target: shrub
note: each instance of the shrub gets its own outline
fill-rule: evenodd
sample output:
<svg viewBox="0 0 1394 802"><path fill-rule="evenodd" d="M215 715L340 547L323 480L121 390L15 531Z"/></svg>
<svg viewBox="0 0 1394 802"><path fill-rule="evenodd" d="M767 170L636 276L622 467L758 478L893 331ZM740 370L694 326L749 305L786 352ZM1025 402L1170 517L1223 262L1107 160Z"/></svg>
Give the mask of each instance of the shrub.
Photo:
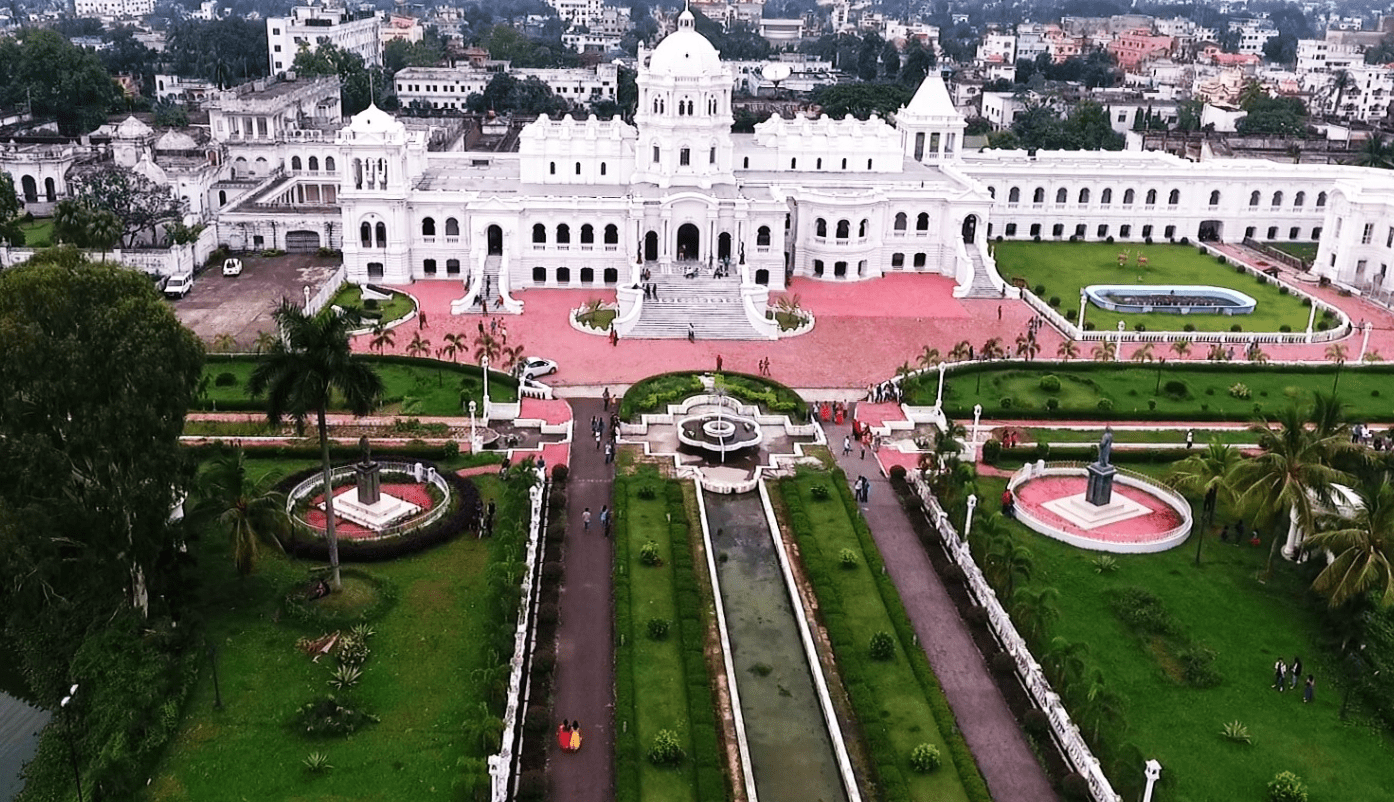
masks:
<svg viewBox="0 0 1394 802"><path fill-rule="evenodd" d="M1291 772L1285 771L1277 774L1268 784L1268 794L1270 802L1307 802L1308 796L1308 789L1298 776Z"/></svg>
<svg viewBox="0 0 1394 802"><path fill-rule="evenodd" d="M554 603L541 603L538 608L538 612L537 616L539 625L548 626L555 625L559 619L559 606Z"/></svg>
<svg viewBox="0 0 1394 802"><path fill-rule="evenodd" d="M1060 405L1059 399L1054 397L1046 399L1045 406L1047 410L1053 411L1058 409Z"/></svg>
<svg viewBox="0 0 1394 802"><path fill-rule="evenodd" d="M1320 331L1325 331L1330 328L1329 324L1325 319L1317 321L1315 328Z"/></svg>
<svg viewBox="0 0 1394 802"><path fill-rule="evenodd" d="M1014 402L1012 396L1005 396L999 400L999 406L1003 409L1010 409Z"/></svg>
<svg viewBox="0 0 1394 802"><path fill-rule="evenodd" d="M657 496L657 491L652 485L642 485L636 493L637 497L643 500L654 500Z"/></svg>
<svg viewBox="0 0 1394 802"><path fill-rule="evenodd" d="M1139 322L1134 325L1135 331L1140 332L1146 332L1146 326L1143 322Z"/></svg>
<svg viewBox="0 0 1394 802"><path fill-rule="evenodd" d="M1209 386L1204 393L1208 396L1213 396L1215 393L1215 388Z"/></svg>
<svg viewBox="0 0 1394 802"><path fill-rule="evenodd" d="M344 666L360 666L366 661L370 651L365 638L358 637L353 634L342 636L335 647L335 655L340 664Z"/></svg>
<svg viewBox="0 0 1394 802"><path fill-rule="evenodd" d="M1072 321L1076 319L1077 310L1071 308L1065 310L1061 312L1062 316L1068 321Z"/></svg>
<svg viewBox="0 0 1394 802"><path fill-rule="evenodd" d="M1279 295L1286 295L1290 294L1289 288L1285 285L1279 285Z"/></svg>
<svg viewBox="0 0 1394 802"><path fill-rule="evenodd" d="M363 306L364 310L374 311L379 309L379 301L376 299L368 298L363 300Z"/></svg>
<svg viewBox="0 0 1394 802"><path fill-rule="evenodd" d="M358 708L347 698L341 700L332 695L317 698L301 706L297 711L292 722L297 731L313 735L331 735L338 736L349 735L370 723L376 723L379 718Z"/></svg>
<svg viewBox="0 0 1394 802"><path fill-rule="evenodd" d="M1245 384L1237 382L1228 389L1228 392L1231 397L1242 400L1249 399L1252 394L1250 389Z"/></svg>
<svg viewBox="0 0 1394 802"><path fill-rule="evenodd" d="M553 467L551 473L551 478L554 483L566 483L569 477L569 468L565 465L558 464Z"/></svg>
<svg viewBox="0 0 1394 802"><path fill-rule="evenodd" d="M1153 244L1153 238L1150 236L1146 237L1145 238L1145 244L1149 245Z"/></svg>
<svg viewBox="0 0 1394 802"><path fill-rule="evenodd" d="M1222 265L1227 264L1227 261L1225 257L1221 255L1215 256L1216 262Z"/></svg>
<svg viewBox="0 0 1394 802"><path fill-rule="evenodd" d="M1110 606L1122 622L1130 628L1140 633L1158 635L1173 635L1179 631L1178 625L1156 595L1141 587L1125 587L1112 591L1109 595Z"/></svg>
<svg viewBox="0 0 1394 802"><path fill-rule="evenodd" d="M893 465L889 472L891 480L904 481L907 471L903 465Z"/></svg>
<svg viewBox="0 0 1394 802"><path fill-rule="evenodd" d="M1235 720L1224 725L1220 735L1226 739L1238 743L1251 744L1252 740L1249 732L1246 726L1239 721Z"/></svg>
<svg viewBox="0 0 1394 802"><path fill-rule="evenodd" d="M672 766L680 764L685 758L685 753L676 734L672 730L664 729L658 732L651 745L648 754L650 762L659 766Z"/></svg>
<svg viewBox="0 0 1394 802"><path fill-rule="evenodd" d="M943 762L938 747L928 743L921 743L912 750L910 759L911 767L918 773L929 773L939 768Z"/></svg>
<svg viewBox="0 0 1394 802"><path fill-rule="evenodd" d="M1086 321L1084 325L1084 331L1092 331L1096 329L1096 324L1092 321Z"/></svg>
<svg viewBox="0 0 1394 802"><path fill-rule="evenodd" d="M1118 562L1116 558L1111 555L1104 554L1094 558L1091 562L1096 573L1102 574L1115 572L1118 568Z"/></svg>
<svg viewBox="0 0 1394 802"><path fill-rule="evenodd" d="M1051 296L1048 300L1049 306L1053 308L1057 308L1061 305L1061 300L1059 296Z"/></svg>
<svg viewBox="0 0 1394 802"><path fill-rule="evenodd" d="M1041 284L1036 284L1033 289L1034 294L1040 297L1045 295L1046 290L1045 285Z"/></svg>
<svg viewBox="0 0 1394 802"><path fill-rule="evenodd" d="M1190 396L1188 387L1184 382L1178 379L1171 379L1164 383L1162 389L1164 395L1175 400L1182 400Z"/></svg>
<svg viewBox="0 0 1394 802"><path fill-rule="evenodd" d="M855 569L859 564L859 559L857 553L853 550L849 548L843 548L839 553L839 563L843 569Z"/></svg>
<svg viewBox="0 0 1394 802"><path fill-rule="evenodd" d="M1257 284L1262 285L1268 284L1265 278L1263 275L1255 275L1255 279Z"/></svg>
<svg viewBox="0 0 1394 802"><path fill-rule="evenodd" d="M1101 411L1106 411L1104 412L1112 411L1114 407L1113 401L1108 398L1101 398L1097 403L1097 408Z"/></svg>
<svg viewBox="0 0 1394 802"><path fill-rule="evenodd" d="M1280 332L1285 333L1290 333L1292 330L1290 325L1286 324L1281 324L1279 328Z"/></svg>
<svg viewBox="0 0 1394 802"><path fill-rule="evenodd" d="M329 763L329 758L327 754L320 752L314 752L307 756L302 762L311 773L319 774L330 770L334 767Z"/></svg>
<svg viewBox="0 0 1394 802"><path fill-rule="evenodd" d="M1064 798L1070 802L1085 802L1092 798L1089 784L1085 777L1076 772L1064 777L1061 783Z"/></svg>
<svg viewBox="0 0 1394 802"><path fill-rule="evenodd" d="M1214 650L1198 645L1193 645L1183 649L1176 656L1182 667L1182 677L1186 684L1200 688L1208 688L1217 686L1221 683L1222 677L1214 665L1216 654Z"/></svg>
<svg viewBox="0 0 1394 802"><path fill-rule="evenodd" d="M648 619L646 627L648 635L652 640L659 641L666 639L670 629L670 623L668 619L657 617L652 617Z"/></svg>
<svg viewBox="0 0 1394 802"><path fill-rule="evenodd" d="M1183 245L1189 245L1190 241L1188 236L1182 236L1179 242Z"/></svg>
<svg viewBox="0 0 1394 802"><path fill-rule="evenodd" d="M828 487L820 484L812 486L809 492L812 499L816 501L828 501L831 497L831 493Z"/></svg>
<svg viewBox="0 0 1394 802"><path fill-rule="evenodd" d="M1059 378L1053 374L1047 374L1039 379L1039 386L1041 390L1052 393L1060 391L1061 383Z"/></svg>
<svg viewBox="0 0 1394 802"><path fill-rule="evenodd" d="M1156 407L1157 407L1157 403L1156 399L1149 399L1148 406L1149 410L1155 411Z"/></svg>
<svg viewBox="0 0 1394 802"><path fill-rule="evenodd" d="M1193 332L1196 330L1194 324L1186 323L1183 327L1183 331L1188 332Z"/></svg>
<svg viewBox="0 0 1394 802"><path fill-rule="evenodd" d="M520 773L517 789L517 799L521 802L541 802L547 798L548 790L548 779L545 771L539 770L531 770Z"/></svg>
<svg viewBox="0 0 1394 802"><path fill-rule="evenodd" d="M662 560L658 544L654 541L649 541L640 548L640 560L642 564L649 566L661 566Z"/></svg>
<svg viewBox="0 0 1394 802"><path fill-rule="evenodd" d="M990 465L995 464L1001 453L1002 447L1001 441L995 438L991 438L984 442L982 449L982 457L985 463Z"/></svg>
<svg viewBox="0 0 1394 802"><path fill-rule="evenodd" d="M1235 322L1230 328L1230 332L1242 332L1242 325Z"/></svg>
<svg viewBox="0 0 1394 802"><path fill-rule="evenodd" d="M362 669L355 665L341 664L332 671L329 684L339 690L345 690L357 684L362 675Z"/></svg>
<svg viewBox="0 0 1394 802"><path fill-rule="evenodd" d="M220 372L215 378L214 384L219 387L235 386L238 382L237 376L230 372Z"/></svg>
<svg viewBox="0 0 1394 802"><path fill-rule="evenodd" d="M1110 235L1106 237L1106 242L1111 244L1115 242L1114 236Z"/></svg>
<svg viewBox="0 0 1394 802"><path fill-rule="evenodd" d="M888 661L893 659L895 655L895 646L893 636L889 633L882 630L872 635L869 645L869 653L872 658L879 661Z"/></svg>

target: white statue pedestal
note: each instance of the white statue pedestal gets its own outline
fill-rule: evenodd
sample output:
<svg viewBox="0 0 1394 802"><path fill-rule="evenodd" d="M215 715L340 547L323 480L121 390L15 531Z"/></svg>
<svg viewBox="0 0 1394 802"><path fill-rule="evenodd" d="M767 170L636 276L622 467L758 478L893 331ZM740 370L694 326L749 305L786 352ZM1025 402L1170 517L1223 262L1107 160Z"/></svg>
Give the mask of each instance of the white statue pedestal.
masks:
<svg viewBox="0 0 1394 802"><path fill-rule="evenodd" d="M359 500L354 489L350 489L334 497L334 513L351 522L375 531L381 531L420 512L422 507L381 492L379 500L371 504L365 504ZM324 510L325 504L320 503L319 508Z"/></svg>
<svg viewBox="0 0 1394 802"><path fill-rule="evenodd" d="M1096 505L1088 501L1084 493L1046 502L1042 506L1077 527L1086 531L1149 514L1151 510L1144 505L1120 494L1114 494L1108 504Z"/></svg>

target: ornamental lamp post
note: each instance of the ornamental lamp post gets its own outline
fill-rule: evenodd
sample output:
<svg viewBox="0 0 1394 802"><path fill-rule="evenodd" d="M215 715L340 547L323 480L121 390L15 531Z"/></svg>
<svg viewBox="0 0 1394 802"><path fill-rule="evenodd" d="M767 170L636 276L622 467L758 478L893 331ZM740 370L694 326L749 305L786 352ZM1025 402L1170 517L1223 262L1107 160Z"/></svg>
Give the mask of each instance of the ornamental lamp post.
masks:
<svg viewBox="0 0 1394 802"><path fill-rule="evenodd" d="M965 518L964 532L963 537L966 542L970 534L974 511L977 505L978 501L976 494L970 494L967 499L967 510Z"/></svg>
<svg viewBox="0 0 1394 802"><path fill-rule="evenodd" d="M73 769L78 798L78 802L83 802L82 784L73 733L72 712L69 706L79 689L79 685L75 683L71 686L69 694L61 700L60 706L64 712L66 727L66 732L71 764Z"/></svg>

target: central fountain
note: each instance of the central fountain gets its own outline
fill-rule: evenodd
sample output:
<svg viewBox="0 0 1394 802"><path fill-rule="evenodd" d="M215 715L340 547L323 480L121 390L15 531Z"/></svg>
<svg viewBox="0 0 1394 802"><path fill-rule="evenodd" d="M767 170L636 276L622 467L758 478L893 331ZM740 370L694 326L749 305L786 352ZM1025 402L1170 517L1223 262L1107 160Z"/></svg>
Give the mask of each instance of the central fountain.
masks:
<svg viewBox="0 0 1394 802"><path fill-rule="evenodd" d="M727 410L727 398L718 390L713 394L715 409L682 418L677 421L677 437L681 444L720 456L724 462L725 454L757 446L764 440L760 425L755 419Z"/></svg>

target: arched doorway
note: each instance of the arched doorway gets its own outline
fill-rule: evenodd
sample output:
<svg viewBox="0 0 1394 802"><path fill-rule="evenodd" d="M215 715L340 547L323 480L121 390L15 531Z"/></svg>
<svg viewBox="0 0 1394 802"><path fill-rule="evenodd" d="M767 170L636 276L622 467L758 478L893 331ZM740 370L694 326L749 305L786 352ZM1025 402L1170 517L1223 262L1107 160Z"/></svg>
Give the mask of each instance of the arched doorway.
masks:
<svg viewBox="0 0 1394 802"><path fill-rule="evenodd" d="M1207 220L1201 222L1198 231L1198 239L1202 241L1209 242L1219 241L1221 239L1223 223L1218 220Z"/></svg>
<svg viewBox="0 0 1394 802"><path fill-rule="evenodd" d="M658 243L659 241L657 232L653 231L649 231L645 236L644 241L644 261L656 261L658 258Z"/></svg>
<svg viewBox="0 0 1394 802"><path fill-rule="evenodd" d="M696 225L687 222L678 228L676 241L677 249L676 253L679 260L700 258L700 233Z"/></svg>
<svg viewBox="0 0 1394 802"><path fill-rule="evenodd" d="M35 203L38 199L37 183L32 176L26 175L21 178L21 190L24 202L29 203Z"/></svg>
<svg viewBox="0 0 1394 802"><path fill-rule="evenodd" d="M976 229L978 220L976 215L968 215L965 219L962 226L962 236L964 244L971 244L975 241Z"/></svg>
<svg viewBox="0 0 1394 802"><path fill-rule="evenodd" d="M503 234L500 226L496 225L489 225L486 231L487 241L487 255L501 255L503 251Z"/></svg>
<svg viewBox="0 0 1394 802"><path fill-rule="evenodd" d="M48 202L54 202L56 199L56 189L54 179L50 177L45 179L45 197Z"/></svg>
<svg viewBox="0 0 1394 802"><path fill-rule="evenodd" d="M718 247L717 258L723 260L729 260L731 257L731 234L724 232L718 236Z"/></svg>

